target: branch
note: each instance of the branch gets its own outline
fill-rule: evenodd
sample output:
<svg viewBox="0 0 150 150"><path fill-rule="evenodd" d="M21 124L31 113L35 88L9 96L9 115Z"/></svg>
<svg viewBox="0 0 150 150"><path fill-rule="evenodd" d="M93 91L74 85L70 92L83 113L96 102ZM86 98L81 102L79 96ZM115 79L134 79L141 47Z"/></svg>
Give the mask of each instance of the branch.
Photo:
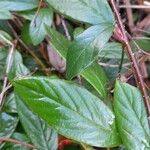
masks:
<svg viewBox="0 0 150 150"><path fill-rule="evenodd" d="M68 40L71 40L71 36L70 35L65 21L63 15L61 18L61 22L65 32L65 34Z"/></svg>
<svg viewBox="0 0 150 150"><path fill-rule="evenodd" d="M35 146L32 145L21 141L19 141L15 139L5 137L1 137L0 140L0 142L9 142L22 145L29 148L35 149Z"/></svg>
<svg viewBox="0 0 150 150"><path fill-rule="evenodd" d="M139 9L150 9L150 6L146 5L120 5L119 8L126 8Z"/></svg>
<svg viewBox="0 0 150 150"><path fill-rule="evenodd" d="M133 52L132 51L131 47L129 43L129 41L126 35L126 32L124 27L119 13L116 7L115 2L114 0L110 0L110 2L114 11L114 12L116 16L116 18L118 22L118 24L120 28L122 35L124 39L125 40L121 41L123 45L124 45L126 49L126 53L127 53L131 63L132 69L134 70L135 74L136 75L134 75L138 86L142 93L144 100L145 105L147 110L148 116L149 118L150 116L150 108L149 97L146 90L142 75L141 76L140 70L135 57Z"/></svg>
<svg viewBox="0 0 150 150"><path fill-rule="evenodd" d="M11 30L12 31L14 36L25 49L34 59L37 64L44 70L48 70L47 69L45 65L36 55L31 49L30 51L30 48L21 40L16 32L10 23L8 21L8 25Z"/></svg>
<svg viewBox="0 0 150 150"><path fill-rule="evenodd" d="M133 19L132 10L131 8L126 8L126 12L128 21L128 25L131 32L133 32L134 23ZM125 4L130 6L131 4L130 5L130 0L124 0L124 2Z"/></svg>
<svg viewBox="0 0 150 150"><path fill-rule="evenodd" d="M0 111L3 105L3 100L7 87L8 77L7 76L10 70L12 61L12 58L15 46L12 42L7 39L2 35L0 35L0 39L1 37L10 47L7 59L7 63L6 67L5 76L4 78L2 90L0 94Z"/></svg>

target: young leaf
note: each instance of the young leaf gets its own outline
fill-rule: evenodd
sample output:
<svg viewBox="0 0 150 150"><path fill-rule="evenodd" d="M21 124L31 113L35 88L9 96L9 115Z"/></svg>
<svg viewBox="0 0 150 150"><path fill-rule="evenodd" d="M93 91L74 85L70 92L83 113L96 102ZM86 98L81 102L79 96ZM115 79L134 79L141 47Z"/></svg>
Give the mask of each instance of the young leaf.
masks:
<svg viewBox="0 0 150 150"><path fill-rule="evenodd" d="M126 147L129 150L143 150L141 149L149 150L150 148L150 131L148 123L147 116L142 97L139 90L136 88L128 84L117 81L115 87L115 99L114 106L116 117L117 125L119 130L120 136L122 139L123 143Z"/></svg>
<svg viewBox="0 0 150 150"><path fill-rule="evenodd" d="M106 43L109 39L112 33L113 27L113 25L110 25L104 24L102 25L96 25L89 28L77 37L74 42L71 46L67 54L67 71L66 75L68 79L70 79L74 77L74 76L78 74L91 64L92 64L94 60L95 60L101 49Z"/></svg>
<svg viewBox="0 0 150 150"><path fill-rule="evenodd" d="M82 72L81 75L95 88L100 95L102 99L106 100L108 97L107 83L108 81L105 73L101 67L101 66L96 63L95 63L89 67Z"/></svg>
<svg viewBox="0 0 150 150"><path fill-rule="evenodd" d="M12 0L14 1L10 0L0 0L0 10L5 10L16 11L20 11L29 10L37 7L38 5L38 0Z"/></svg>
<svg viewBox="0 0 150 150"><path fill-rule="evenodd" d="M29 30L31 39L34 45L38 45L41 41L42 42L45 37L46 33L44 25L47 25L49 27L51 26L53 18L53 10L49 8L42 8L38 13L32 20L31 25L30 23L30 28Z"/></svg>
<svg viewBox="0 0 150 150"><path fill-rule="evenodd" d="M71 18L79 21L88 23L93 24L102 24L107 22L110 23L114 22L114 18L111 10L107 2L107 0L100 0L102 1L96 0L47 0L50 5L59 12L66 16L70 17Z"/></svg>
<svg viewBox="0 0 150 150"><path fill-rule="evenodd" d="M92 94L85 89L78 86L69 82L64 81L57 79L52 79L45 77L29 77L31 78L26 78L18 80L14 80L13 84L15 88L15 92L25 101L28 106L43 119L53 128L57 130L57 132L67 137L77 141L85 143L90 145L102 147L113 147L119 145L120 141L116 130L115 123L115 118L112 112L102 101ZM21 109L24 110L26 109Z"/></svg>
<svg viewBox="0 0 150 150"><path fill-rule="evenodd" d="M24 128L27 134L30 138L32 142L38 149L43 150L56 150L57 148L57 136L56 132L48 127L47 124L46 124L31 111L20 98L16 95L16 101L19 117Z"/></svg>

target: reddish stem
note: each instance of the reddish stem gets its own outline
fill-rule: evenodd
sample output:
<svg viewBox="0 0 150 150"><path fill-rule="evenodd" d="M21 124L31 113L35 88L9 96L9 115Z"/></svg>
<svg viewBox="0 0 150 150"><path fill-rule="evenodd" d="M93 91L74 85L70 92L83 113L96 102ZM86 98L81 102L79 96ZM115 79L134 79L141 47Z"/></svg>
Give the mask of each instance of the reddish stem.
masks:
<svg viewBox="0 0 150 150"><path fill-rule="evenodd" d="M144 100L145 105L147 110L148 116L149 118L150 116L150 108L149 97L146 90L144 83L143 78L140 72L140 70L135 57L133 52L132 51L131 47L129 43L129 41L126 35L126 32L124 27L119 13L115 4L115 1L114 0L110 0L110 2L111 4L117 19L118 23L119 26L121 31L124 38L124 41L121 41L123 45L124 45L126 49L126 53L127 53L131 63L131 65L135 73L135 76L134 74L138 87L139 85L139 89L141 90Z"/></svg>
<svg viewBox="0 0 150 150"><path fill-rule="evenodd" d="M20 141L18 141L18 140L6 137L1 137L0 140L0 142L9 142L22 145L29 148L35 149L36 147L33 145Z"/></svg>

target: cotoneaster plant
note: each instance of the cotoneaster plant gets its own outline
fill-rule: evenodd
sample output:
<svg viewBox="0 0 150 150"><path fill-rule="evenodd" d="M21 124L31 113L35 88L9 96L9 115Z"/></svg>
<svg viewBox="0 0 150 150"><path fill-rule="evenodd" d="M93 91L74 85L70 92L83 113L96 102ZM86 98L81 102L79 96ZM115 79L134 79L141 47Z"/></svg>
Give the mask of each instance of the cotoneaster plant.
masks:
<svg viewBox="0 0 150 150"><path fill-rule="evenodd" d="M6 61L6 66L3 71L6 76L4 77L2 91L0 97L1 112L0 115L2 127L0 130L0 149L15 149L20 144L20 149L27 149L50 150L62 149L67 145L80 145L80 149L91 150L104 148L108 149L146 150L150 150L150 131L148 119L150 114L150 105L148 93L144 82L137 58L132 48L129 37L123 24L114 0L78 0L18 0L13 1L7 0L0 0L0 19L6 20L11 19L15 16L22 25L22 20L27 23L21 29L21 37L18 36L18 32L13 27L12 22L8 21L8 26L11 30L16 40L13 39L10 34L4 31L0 31L0 39L2 43L0 50L0 61ZM101 67L100 59L107 61L116 60L120 62L118 76L117 75L111 79L109 72L105 66ZM130 63L129 67L134 74L135 86L123 82L121 76L127 69L122 70L124 61ZM26 66L23 62L26 55L22 56L16 48L24 48L34 59L40 69L36 72L34 63L26 60ZM40 50L46 60L49 59L50 65L43 62L35 51L36 48ZM17 143L11 146L7 142ZM63 32L59 25L62 24ZM9 52L4 51L9 47ZM54 67L56 70L53 74Z"/></svg>

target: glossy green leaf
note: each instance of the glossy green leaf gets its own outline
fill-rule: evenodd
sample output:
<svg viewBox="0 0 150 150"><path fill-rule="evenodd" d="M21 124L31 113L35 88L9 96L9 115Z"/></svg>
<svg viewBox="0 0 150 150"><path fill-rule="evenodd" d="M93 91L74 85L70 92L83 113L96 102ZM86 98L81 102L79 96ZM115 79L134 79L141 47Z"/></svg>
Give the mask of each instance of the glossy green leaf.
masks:
<svg viewBox="0 0 150 150"><path fill-rule="evenodd" d="M8 41L11 41L12 41L12 37L6 32L2 30L0 30L0 41L2 44L7 46L8 45ZM5 23L6 23L6 22L5 21ZM7 26L6 25L6 27L7 27ZM9 42L9 43L10 43L11 42Z"/></svg>
<svg viewBox="0 0 150 150"><path fill-rule="evenodd" d="M16 77L24 76L29 74L29 72L28 68L27 68L24 66L21 54L16 50L15 50L12 56L12 61L9 73L8 74L9 79L11 80L15 78Z"/></svg>
<svg viewBox="0 0 150 150"><path fill-rule="evenodd" d="M139 90L136 88L128 84L117 81L115 87L115 99L114 106L116 117L117 125L119 130L120 136L122 139L123 143L126 147L129 150L149 150L150 148L150 131L146 112L142 97Z"/></svg>
<svg viewBox="0 0 150 150"><path fill-rule="evenodd" d="M102 147L113 147L119 145L120 141L116 130L115 123L115 117L112 112L102 101L92 94L85 89L80 87L73 83L57 79L52 79L45 77L30 77L25 79L14 80L13 84L15 88L15 92L26 102L28 106L50 125L53 128L57 130L57 132L67 137L77 141L85 143L90 145ZM26 109L21 109L24 110Z"/></svg>
<svg viewBox="0 0 150 150"><path fill-rule="evenodd" d="M101 66L96 63L95 63L89 67L82 72L81 75L95 88L100 95L101 98L105 100L108 98L108 92L106 91L108 91L107 87L108 89L107 85L108 87L107 83L108 85L108 80L104 71L101 67Z"/></svg>
<svg viewBox="0 0 150 150"><path fill-rule="evenodd" d="M106 98L108 93L107 92L107 78L103 70L98 64L94 63L94 64L88 67L82 72L80 74L95 88L103 99L105 99ZM53 29L49 29L46 27L47 32L50 38L50 43L53 47L59 54L65 60L66 60L66 56L70 46L72 42L67 40L64 36L55 30Z"/></svg>
<svg viewBox="0 0 150 150"><path fill-rule="evenodd" d="M0 10L0 20L2 20L13 19L13 17L9 11L5 10Z"/></svg>
<svg viewBox="0 0 150 150"><path fill-rule="evenodd" d="M79 21L88 23L93 24L102 24L107 22L110 23L114 22L114 18L111 10L107 2L107 0L71 0L47 0L50 5L59 12L68 17Z"/></svg>
<svg viewBox="0 0 150 150"><path fill-rule="evenodd" d="M99 57L102 57L110 59L121 59L122 55L122 45L120 43L112 42L110 43L108 43L104 46L99 54ZM125 58L127 59L126 53L124 57Z"/></svg>
<svg viewBox="0 0 150 150"><path fill-rule="evenodd" d="M18 118L15 116L13 116L7 113L3 112L1 112L0 115L0 137L10 137L14 131L16 127L18 122ZM2 147L3 147L5 143L0 143L0 149L2 149Z"/></svg>
<svg viewBox="0 0 150 150"><path fill-rule="evenodd" d="M42 8L38 13L32 20L31 25L30 23L30 28L29 30L31 39L34 45L38 45L41 41L42 42L45 37L46 33L44 24L45 26L46 24L49 28L51 26L53 19L53 10L49 8Z"/></svg>
<svg viewBox="0 0 150 150"><path fill-rule="evenodd" d="M4 105L2 109L2 111L9 113L17 113L16 102L15 101L15 97L14 93L10 93L6 98L4 101Z"/></svg>
<svg viewBox="0 0 150 150"><path fill-rule="evenodd" d="M67 78L70 79L77 75L78 74L92 63L95 59L99 52L99 48L102 48L106 42L107 42L111 35L114 27L114 18L111 10L106 0L99 1L97 0L86 0L68 0L62 1L58 0L52 1L54 0L47 0L51 6L64 15L77 20L93 24L94 25L78 36L69 49L67 56Z"/></svg>
<svg viewBox="0 0 150 150"><path fill-rule="evenodd" d="M32 44L32 41L30 36L29 29L30 24L29 23L25 23L22 28L21 31L21 38L25 44L30 45L28 44Z"/></svg>
<svg viewBox="0 0 150 150"><path fill-rule="evenodd" d="M66 75L68 79L71 79L82 71L87 67L91 65L98 55L101 50L101 49L106 43L109 39L112 33L113 27L113 25L110 25L104 24L102 25L96 25L89 28L77 37L74 42L70 47L67 54L67 71Z"/></svg>
<svg viewBox="0 0 150 150"><path fill-rule="evenodd" d="M49 128L47 124L46 124L33 113L20 98L16 95L17 110L18 110L19 117L24 128L27 134L30 138L32 142L38 149L43 150L56 150L57 148L57 135L55 131Z"/></svg>
<svg viewBox="0 0 150 150"><path fill-rule="evenodd" d="M0 79L2 79L4 75L5 71L5 67L7 55L7 50L4 48L0 48Z"/></svg>
<svg viewBox="0 0 150 150"><path fill-rule="evenodd" d="M0 3L0 9L4 10L5 8L5 10L16 11L20 11L32 9L37 7L38 5L38 0L12 0L14 1L10 0L1 0Z"/></svg>

